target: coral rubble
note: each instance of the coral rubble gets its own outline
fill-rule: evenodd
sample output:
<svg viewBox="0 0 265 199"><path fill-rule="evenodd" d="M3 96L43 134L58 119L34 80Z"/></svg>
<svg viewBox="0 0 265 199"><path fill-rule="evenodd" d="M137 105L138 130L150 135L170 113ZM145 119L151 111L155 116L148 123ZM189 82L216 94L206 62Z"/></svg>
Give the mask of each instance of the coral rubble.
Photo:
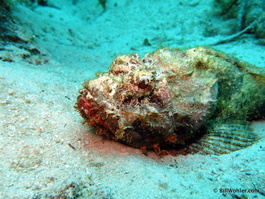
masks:
<svg viewBox="0 0 265 199"><path fill-rule="evenodd" d="M226 20L235 19L236 19L237 27L237 31L240 31L251 25L252 29L249 29L248 33L253 33L256 37L257 38L265 38L265 16L264 11L265 7L264 0L251 0L253 1L245 0L214 0L213 3L214 3L214 7L215 9L219 9L219 14L225 18ZM234 25L229 24L232 26Z"/></svg>

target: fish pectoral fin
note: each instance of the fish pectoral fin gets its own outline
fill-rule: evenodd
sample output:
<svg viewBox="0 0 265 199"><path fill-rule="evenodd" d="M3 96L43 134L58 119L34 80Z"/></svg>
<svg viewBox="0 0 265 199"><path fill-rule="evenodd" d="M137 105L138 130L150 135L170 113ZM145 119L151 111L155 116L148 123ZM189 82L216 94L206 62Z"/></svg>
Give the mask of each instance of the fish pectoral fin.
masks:
<svg viewBox="0 0 265 199"><path fill-rule="evenodd" d="M215 121L209 123L207 127L207 133L201 137L198 141L189 145L186 150L189 153L196 153L208 155L218 155L231 153L231 152L243 149L255 143L259 138L250 128L250 126L244 122L240 121L230 121L225 123L221 123L215 120Z"/></svg>

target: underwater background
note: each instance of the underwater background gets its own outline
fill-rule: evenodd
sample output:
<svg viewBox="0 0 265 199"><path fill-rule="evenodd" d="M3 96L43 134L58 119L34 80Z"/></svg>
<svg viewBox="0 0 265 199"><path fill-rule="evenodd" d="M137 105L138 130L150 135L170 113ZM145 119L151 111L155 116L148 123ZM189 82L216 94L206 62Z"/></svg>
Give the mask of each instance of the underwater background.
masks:
<svg viewBox="0 0 265 199"><path fill-rule="evenodd" d="M0 5L0 156L0 198L103 198L119 199L128 198L188 198L265 198L265 137L265 120L253 121L250 127L261 137L258 142L247 148L224 155L199 155L157 156L152 150L145 156L140 150L107 140L94 134L94 129L82 124L83 120L74 107L78 94L84 81L96 77L96 73L107 72L114 58L121 54L137 53L141 55L164 47L185 49L200 46L210 46L261 68L265 68L265 0L178 0L63 0L1 0Z"/></svg>

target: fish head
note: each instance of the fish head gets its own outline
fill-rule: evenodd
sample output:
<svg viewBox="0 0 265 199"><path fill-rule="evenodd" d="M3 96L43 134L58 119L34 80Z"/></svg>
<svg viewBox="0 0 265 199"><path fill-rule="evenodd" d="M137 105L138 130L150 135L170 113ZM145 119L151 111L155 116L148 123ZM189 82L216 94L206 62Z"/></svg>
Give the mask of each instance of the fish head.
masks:
<svg viewBox="0 0 265 199"><path fill-rule="evenodd" d="M127 144L131 146L138 147L152 146L169 140L180 143L184 143L186 139L192 137L194 132L201 128L203 124L212 114L215 106L217 95L217 86L215 74L209 74L205 75L194 66L188 63L182 55L163 49L152 54L148 54L141 60L137 54L119 56L113 61L108 73L104 73L97 78L84 83L84 88L80 92L81 95L78 97L77 108L87 123L96 128L98 133Z"/></svg>

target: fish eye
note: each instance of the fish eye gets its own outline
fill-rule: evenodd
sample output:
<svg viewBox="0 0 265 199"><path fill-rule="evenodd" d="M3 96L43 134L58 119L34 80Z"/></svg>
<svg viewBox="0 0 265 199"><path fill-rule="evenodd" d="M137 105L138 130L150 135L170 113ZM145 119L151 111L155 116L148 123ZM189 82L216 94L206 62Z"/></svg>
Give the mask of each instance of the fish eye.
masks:
<svg viewBox="0 0 265 199"><path fill-rule="evenodd" d="M139 88L144 89L148 87L148 82L145 80L141 80L138 85Z"/></svg>
<svg viewBox="0 0 265 199"><path fill-rule="evenodd" d="M144 59L142 60L144 64L149 66L152 65L152 60L146 59Z"/></svg>

